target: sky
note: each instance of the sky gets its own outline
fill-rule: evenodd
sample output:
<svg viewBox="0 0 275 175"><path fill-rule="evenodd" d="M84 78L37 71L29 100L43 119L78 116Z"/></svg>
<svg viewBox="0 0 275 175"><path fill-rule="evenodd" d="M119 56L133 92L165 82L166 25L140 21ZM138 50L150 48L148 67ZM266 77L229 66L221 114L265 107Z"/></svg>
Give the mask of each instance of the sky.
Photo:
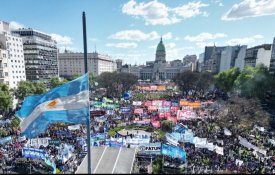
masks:
<svg viewBox="0 0 275 175"><path fill-rule="evenodd" d="M96 51L103 54L108 54L114 59L122 59L123 63L138 64L144 64L148 61L153 61L155 57L156 48L162 34L164 44L166 48L166 60L169 61L177 59L181 59L186 55L199 54L204 52L204 46L224 46L240 44L252 47L261 44L267 43L271 44L275 35L275 0L1 0L0 11L0 20L10 22L12 30L22 27L35 29L51 35L57 42L61 53L65 48L77 52L83 52L82 13L85 10L86 16L88 47L88 52Z"/></svg>

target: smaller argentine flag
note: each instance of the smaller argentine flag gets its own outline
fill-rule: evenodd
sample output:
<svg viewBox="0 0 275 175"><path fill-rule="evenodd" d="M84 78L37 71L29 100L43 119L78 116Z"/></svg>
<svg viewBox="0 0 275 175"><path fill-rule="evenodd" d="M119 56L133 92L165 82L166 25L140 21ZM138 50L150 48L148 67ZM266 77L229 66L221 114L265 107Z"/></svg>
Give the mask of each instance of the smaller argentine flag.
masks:
<svg viewBox="0 0 275 175"><path fill-rule="evenodd" d="M48 128L49 124L58 122L71 123L75 123L86 124L89 114L89 81L88 74L84 74L84 75L78 78L63 85L50 90L43 94L35 96L30 96L26 97L20 110L15 114L22 120L20 126L22 134L27 136L28 138L32 138L37 136L42 133Z"/></svg>

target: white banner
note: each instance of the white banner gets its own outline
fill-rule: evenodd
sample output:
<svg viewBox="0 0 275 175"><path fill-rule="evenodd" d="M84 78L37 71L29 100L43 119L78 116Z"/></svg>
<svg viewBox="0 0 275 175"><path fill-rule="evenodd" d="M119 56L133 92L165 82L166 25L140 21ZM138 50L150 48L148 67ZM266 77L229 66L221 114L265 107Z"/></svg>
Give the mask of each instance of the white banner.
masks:
<svg viewBox="0 0 275 175"><path fill-rule="evenodd" d="M78 124L76 125L68 126L68 129L71 130L76 130L80 129L80 124Z"/></svg>
<svg viewBox="0 0 275 175"><path fill-rule="evenodd" d="M238 159L237 158L235 162L237 164L235 165L241 166L243 163L243 161Z"/></svg>
<svg viewBox="0 0 275 175"><path fill-rule="evenodd" d="M42 144L45 148L46 147L50 144L49 143L48 141L51 139L49 138L39 138L35 139L32 139L28 140L27 144L36 148L39 148Z"/></svg>
<svg viewBox="0 0 275 175"><path fill-rule="evenodd" d="M220 147L216 145L215 148L216 153L222 155L224 155L223 147Z"/></svg>
<svg viewBox="0 0 275 175"><path fill-rule="evenodd" d="M226 128L224 128L224 134L228 136L231 136L233 134Z"/></svg>
<svg viewBox="0 0 275 175"><path fill-rule="evenodd" d="M166 133L166 140L171 144L177 146L178 144L178 140L175 138L170 135L172 134Z"/></svg>
<svg viewBox="0 0 275 175"><path fill-rule="evenodd" d="M195 144L195 147L200 148L206 148L207 140L207 138L204 138L194 137L193 143Z"/></svg>
<svg viewBox="0 0 275 175"><path fill-rule="evenodd" d="M133 101L132 105L133 104L135 106L141 106L142 104L142 102L140 101Z"/></svg>
<svg viewBox="0 0 275 175"><path fill-rule="evenodd" d="M247 141L246 139L241 137L240 135L239 137L238 137L240 141L238 142L245 147L249 148L250 150L250 148L254 149L254 150L259 152L260 153L264 155L266 155L266 150L261 149Z"/></svg>

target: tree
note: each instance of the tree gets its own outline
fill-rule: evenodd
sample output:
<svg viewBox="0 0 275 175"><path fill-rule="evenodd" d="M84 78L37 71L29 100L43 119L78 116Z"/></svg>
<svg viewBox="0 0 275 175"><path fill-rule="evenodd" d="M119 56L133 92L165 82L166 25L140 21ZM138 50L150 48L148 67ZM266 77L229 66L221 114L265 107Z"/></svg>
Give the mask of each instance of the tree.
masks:
<svg viewBox="0 0 275 175"><path fill-rule="evenodd" d="M33 95L43 94L42 93L46 92L46 85L42 83L34 83L27 80L28 81L20 81L17 88L13 90L14 96L21 101L23 101L25 97Z"/></svg>
<svg viewBox="0 0 275 175"><path fill-rule="evenodd" d="M8 86L6 84L0 83L0 111L4 111L3 112L8 110L8 109L12 107L12 97L9 90Z"/></svg>
<svg viewBox="0 0 275 175"><path fill-rule="evenodd" d="M272 85L274 82L274 80L270 74L267 67L262 64L259 64L254 68L250 66L246 66L235 81L236 82L234 82L238 90L240 90L243 95L249 98L253 97L257 97L261 99L265 97L266 92L275 90L273 88L272 90Z"/></svg>
<svg viewBox="0 0 275 175"><path fill-rule="evenodd" d="M189 71L185 71L185 72L178 73L172 80L174 82L178 85L179 89L183 92L184 95L188 95L188 93L192 92L192 95L194 95L198 93L202 95L203 93L204 95L205 91L209 89L209 88L213 83L213 76L211 73L207 72L201 73Z"/></svg>
<svg viewBox="0 0 275 175"><path fill-rule="evenodd" d="M239 68L234 67L234 68L229 69L222 72L214 76L215 80L215 85L220 89L225 92L229 92L233 90L234 83L236 79L237 79L240 74L240 72Z"/></svg>
<svg viewBox="0 0 275 175"><path fill-rule="evenodd" d="M138 79L135 75L127 73L108 72L104 72L99 76L97 77L97 81L99 85L99 87L106 88L107 92L107 96L116 97L121 97L121 94L126 91L130 90L132 86L136 84Z"/></svg>
<svg viewBox="0 0 275 175"><path fill-rule="evenodd" d="M169 120L165 120L161 121L161 127L164 132L172 132L173 124L173 122Z"/></svg>
<svg viewBox="0 0 275 175"><path fill-rule="evenodd" d="M59 77L53 77L52 79L51 77L50 84L50 89L60 86L68 82L66 79L62 80L59 79Z"/></svg>

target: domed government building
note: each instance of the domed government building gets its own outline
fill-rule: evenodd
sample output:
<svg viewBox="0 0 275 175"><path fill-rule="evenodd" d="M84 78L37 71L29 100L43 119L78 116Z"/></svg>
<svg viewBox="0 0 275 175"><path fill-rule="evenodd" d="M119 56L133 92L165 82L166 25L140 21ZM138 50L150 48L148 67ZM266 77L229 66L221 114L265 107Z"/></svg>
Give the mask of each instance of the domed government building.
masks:
<svg viewBox="0 0 275 175"><path fill-rule="evenodd" d="M180 60L175 60L168 62L166 60L166 51L165 46L161 37L160 41L157 46L156 51L155 57L155 61L148 61L147 60L146 65L141 65L137 66L137 65L132 66L127 64L121 67L120 70L122 72L126 72L131 73L139 77L140 80L145 80L153 82L158 82L162 81L171 80L177 73L182 72L188 70L194 70L195 68L195 62L191 64L184 64L184 62ZM196 61L196 55L195 57L194 61L195 59ZM194 55L190 55L193 56L194 59Z"/></svg>

